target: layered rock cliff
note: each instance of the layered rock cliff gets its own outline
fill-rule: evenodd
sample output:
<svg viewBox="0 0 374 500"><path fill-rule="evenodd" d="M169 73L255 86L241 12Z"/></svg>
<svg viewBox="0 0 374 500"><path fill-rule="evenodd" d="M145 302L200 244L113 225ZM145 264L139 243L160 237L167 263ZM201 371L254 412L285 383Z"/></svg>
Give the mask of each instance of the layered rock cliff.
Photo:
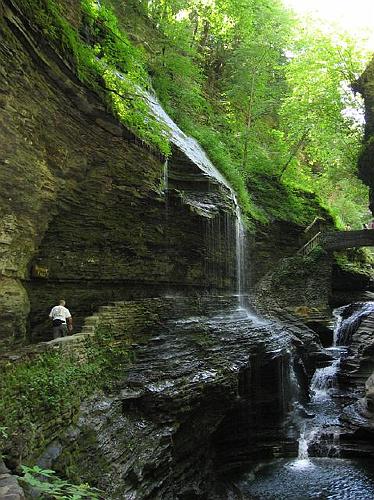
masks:
<svg viewBox="0 0 374 500"><path fill-rule="evenodd" d="M371 210L374 211L373 197L372 199L374 184L374 167L373 163L374 155L374 145L373 141L374 131L374 59L372 59L365 71L358 81L356 82L355 89L361 93L364 99L365 105L365 132L364 147L359 162L359 174L361 178L371 189Z"/></svg>
<svg viewBox="0 0 374 500"><path fill-rule="evenodd" d="M1 338L25 338L29 310L31 330L35 336L44 333L47 309L61 296L68 297L69 306L78 321L98 307L117 297L147 296L165 293L169 288L183 290L219 288L233 290L235 278L234 249L234 206L227 187L202 170L176 145L168 164L168 190L164 185L164 159L139 141L108 113L99 98L80 84L67 62L43 38L43 34L30 24L14 2L1 2L1 145L1 214L0 227L1 263L0 300Z"/></svg>
<svg viewBox="0 0 374 500"><path fill-rule="evenodd" d="M135 361L124 373L115 390L104 395L96 395L82 405L78 421L52 441L37 461L44 467L57 469L77 482L86 481L104 490L107 498L167 499L228 498L226 489L232 475L262 459L296 452L298 432L289 428L296 388L292 380L296 373L304 392L319 355L319 346L312 332L290 318L280 321L262 319L237 310L233 301L218 297L198 301L190 299L151 299L146 308L157 310L159 325L148 326L148 332L134 349ZM118 325L132 303L126 303L103 311L101 325ZM118 339L124 329L118 328Z"/></svg>
<svg viewBox="0 0 374 500"><path fill-rule="evenodd" d="M54 468L74 481L87 481L102 488L110 498L204 498L221 483L221 479L260 459L295 452L297 433L289 422L295 372L301 386L299 397L305 399L308 380L321 357L317 336L291 318L264 320L236 310L236 297L202 298L207 292L237 292L237 205L225 180L203 167L201 150L198 156L183 146L183 135L174 140L169 161L135 137L110 114L100 98L79 82L72 66L23 15L20 2L0 1L0 76L1 143L0 198L0 341L25 340L27 329L33 340L49 339L48 309L61 296L67 297L78 331L85 317L111 301L141 299L108 308L103 338L116 353L119 344L126 346L132 361L116 380L116 386L95 386L97 373L89 373L91 387L85 392L73 384L69 397L71 374L59 378L61 365L70 363L73 375L87 376L83 368L94 352L82 337L73 357L67 348L59 360L55 383L67 384L61 398L43 399L43 412L27 415L29 426L9 437L8 463L15 470L21 459ZM289 307L302 315L306 304L321 311L329 302L331 262L310 261L307 271L303 259L293 256L299 247L303 227L281 220L269 227L261 226L251 238L251 264L244 279L259 282L257 301L274 310L274 296L278 309ZM4 357L8 371L13 361L22 366L24 359L38 359L43 343ZM68 1L70 19L75 23L79 14L73 2ZM281 260L290 256L291 269ZM18 408L20 420L27 413ZM54 352L58 342L47 346ZM278 274L270 273L278 263Z"/></svg>

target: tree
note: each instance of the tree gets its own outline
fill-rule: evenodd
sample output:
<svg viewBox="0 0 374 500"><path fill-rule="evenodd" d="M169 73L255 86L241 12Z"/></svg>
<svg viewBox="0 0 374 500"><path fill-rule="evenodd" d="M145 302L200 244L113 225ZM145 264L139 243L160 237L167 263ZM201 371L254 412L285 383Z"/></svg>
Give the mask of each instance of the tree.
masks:
<svg viewBox="0 0 374 500"><path fill-rule="evenodd" d="M324 33L317 29L300 31L290 55L290 59L286 67L286 75L290 93L284 100L280 111L281 127L288 143L296 146L287 163L280 167L280 175L284 175L287 181L299 182L300 177L310 187L319 192L330 205L337 206L336 192L341 190L342 197L346 199L347 211L344 213L344 204L339 201L339 210L344 221L352 223L352 217L357 222L357 218L352 211L352 206L356 205L358 212L363 212L362 206L367 203L367 190L356 177L357 161L362 133L362 124L358 119L362 110L362 104L350 89L350 83L356 79L363 69L362 54L347 35L333 35ZM353 188L347 190L347 179Z"/></svg>

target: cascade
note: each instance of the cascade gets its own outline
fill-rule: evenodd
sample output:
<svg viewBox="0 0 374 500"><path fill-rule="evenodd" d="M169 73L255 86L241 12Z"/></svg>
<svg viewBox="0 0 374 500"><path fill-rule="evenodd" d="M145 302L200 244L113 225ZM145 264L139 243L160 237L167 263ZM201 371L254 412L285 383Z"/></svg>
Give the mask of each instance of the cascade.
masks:
<svg viewBox="0 0 374 500"><path fill-rule="evenodd" d="M362 320L374 311L374 302L363 303L351 304L347 306L344 306L336 310L335 314L338 322L337 326L334 330L334 341L337 346L349 345L351 343L352 337L360 325Z"/></svg>
<svg viewBox="0 0 374 500"><path fill-rule="evenodd" d="M348 351L347 347L340 344L349 338L340 331L346 327L342 324L358 326L357 320L373 310L371 305L361 305L357 308L335 310L335 326L334 337L338 344L324 350L333 359L328 366L316 370L310 385L310 401L302 419L298 410L292 413L291 424L299 424L298 459L279 458L277 454L275 459L263 463L242 478L238 485L240 491L244 493L244 498L292 499L337 498L365 499L374 498L374 480L372 464L356 458L347 460L339 457L341 425L340 419L341 411L338 387L338 377L341 361ZM290 383L297 388L293 379L293 371L290 365ZM353 317L347 318L350 311ZM295 410L302 408L300 404Z"/></svg>
<svg viewBox="0 0 374 500"><path fill-rule="evenodd" d="M208 176L214 179L227 188L229 192L234 206L235 224L236 273L237 291L239 308L245 308L245 230L241 210L234 191L231 186L225 178L212 163L198 142L194 139L186 135L175 123L165 111L157 100L156 96L148 92L142 92L150 107L152 114L167 128L170 141L175 145L196 165ZM211 233L212 224L208 222L208 229L209 237L208 241L212 241ZM221 242L221 235L219 231L218 237ZM226 225L226 232L229 226ZM164 177L165 175L165 166L164 168Z"/></svg>
<svg viewBox="0 0 374 500"><path fill-rule="evenodd" d="M168 160L166 157L166 159L163 166L163 192L165 196L166 196L168 189Z"/></svg>
<svg viewBox="0 0 374 500"><path fill-rule="evenodd" d="M245 275L245 231L241 215L241 212L238 204L236 202L236 260L237 282L237 290L239 307L245 310L245 295L244 297Z"/></svg>
<svg viewBox="0 0 374 500"><path fill-rule="evenodd" d="M228 190L233 204L236 221L235 235L236 261L236 275L238 302L238 307L245 310L245 259L244 255L245 243L245 230L240 207L233 189L226 179L217 169L209 159L206 153L200 145L194 138L187 136L164 110L154 93L148 92L139 87L137 89L139 93L144 99L148 103L150 111L153 115L165 128L165 133L168 137L171 143L177 147L195 165L210 178L214 179ZM166 161L164 165L164 192L167 192L167 186L168 166ZM112 73L120 79L127 79L122 73L116 70Z"/></svg>
<svg viewBox="0 0 374 500"><path fill-rule="evenodd" d="M347 352L346 347L341 344L343 340L348 338L345 334L348 325L354 325L358 326L357 318L362 316L358 313L353 315L353 318L342 318L347 305L334 311L335 324L334 327L334 346L326 349L325 350L333 359L330 365L316 370L312 378L310 386L310 408L316 415L313 421L303 426L299 439L299 448L298 459L301 460L308 458L308 450L313 445L314 452L321 456L339 456L339 405L334 399L334 394L338 391L337 378L342 358ZM360 308L366 314L367 308Z"/></svg>
<svg viewBox="0 0 374 500"><path fill-rule="evenodd" d="M309 462L308 447L308 441L305 436L305 432L302 432L299 439L298 456L298 462L301 461L305 462L305 463Z"/></svg>

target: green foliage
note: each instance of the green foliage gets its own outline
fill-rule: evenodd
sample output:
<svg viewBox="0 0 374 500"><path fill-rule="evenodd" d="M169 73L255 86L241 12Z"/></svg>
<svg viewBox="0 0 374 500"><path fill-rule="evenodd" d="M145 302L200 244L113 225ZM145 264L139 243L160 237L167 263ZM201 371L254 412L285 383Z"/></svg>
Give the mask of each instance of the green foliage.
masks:
<svg viewBox="0 0 374 500"><path fill-rule="evenodd" d="M108 106L124 125L147 143L156 147L167 156L170 152L170 146L164 128L151 113L146 99L140 89L148 86L148 75L145 69L143 50L133 46L124 32L120 30L116 17L111 10L101 3L95 0L81 0L82 16L81 29L74 28L65 18L61 7L56 0L35 0L31 2L21 0L22 6L25 13L39 28L50 42L54 44L61 52L75 67L78 78L85 84L100 95Z"/></svg>
<svg viewBox="0 0 374 500"><path fill-rule="evenodd" d="M263 211L263 216L272 220L276 220L291 221L297 224L306 226L317 216L323 214L326 220L333 218L329 212L323 208L323 204L313 192L299 187L288 184L278 184L276 176L261 172L255 172L248 178L247 183L248 190L252 193L254 201Z"/></svg>
<svg viewBox="0 0 374 500"><path fill-rule="evenodd" d="M31 3L21 0L26 11L52 43L56 45L75 66L79 78L103 97L108 106L119 119L137 135L167 155L171 153L167 133L151 114L142 90L150 85L149 76L163 106L184 131L199 140L212 160L235 189L244 212L252 219L265 221L279 215L294 221L311 221L316 207L296 198L310 191L315 192L334 215L340 226L359 227L365 217L368 191L356 177L356 167L363 130L355 118L362 105L350 90L349 85L363 69L365 56L346 35L328 34L310 23L306 29L278 0L133 0L127 2L116 0L81 0L82 14L81 26L76 29L64 17L57 0L36 0ZM248 187L256 188L259 175L265 177L268 191L260 187L260 195L248 192ZM273 194L278 189L284 194L275 198L287 201L285 206L275 206Z"/></svg>
<svg viewBox="0 0 374 500"><path fill-rule="evenodd" d="M44 469L37 466L32 467L22 466L23 476L18 478L26 485L37 491L40 496L37 498L76 500L89 499L96 500L102 498L100 490L91 487L87 484L74 485L68 481L63 480L56 476L54 470Z"/></svg>
<svg viewBox="0 0 374 500"><path fill-rule="evenodd" d="M335 260L338 266L342 269L346 271L366 275L370 279L372 275L374 266L374 254L372 248L362 248L358 249L350 249L338 252L335 253Z"/></svg>
<svg viewBox="0 0 374 500"><path fill-rule="evenodd" d="M19 364L9 363L2 367L2 376L0 382L0 426L7 429L8 438L13 442L24 443L29 447L28 451L43 444L43 421L47 427L52 424L57 427L63 426L75 416L82 400L94 391L107 386L123 374L123 369L131 360L132 353L130 353L126 342L117 340L109 330L98 332L93 338L89 340L82 350L76 347L71 353L56 351L42 353L36 358ZM3 433L0 437L0 448L5 447L7 441Z"/></svg>
<svg viewBox="0 0 374 500"><path fill-rule="evenodd" d="M294 38L292 54L286 68L286 73L289 90L280 109L281 125L288 142L295 145L293 158L284 174L285 182L291 181L310 188L319 193L322 199L333 209L340 220L343 227L348 223L351 227L360 228L367 210L368 190L357 177L357 165L362 135L362 124L356 120L362 110L362 102L351 92L350 85L363 70L363 56L361 51L357 50L349 37L341 34L332 36L320 31L311 24L300 37L300 30Z"/></svg>
<svg viewBox="0 0 374 500"><path fill-rule="evenodd" d="M311 265L317 261L322 257L326 256L326 252L323 247L319 246L314 247L310 253L308 255L304 256L303 261L304 266L307 268Z"/></svg>

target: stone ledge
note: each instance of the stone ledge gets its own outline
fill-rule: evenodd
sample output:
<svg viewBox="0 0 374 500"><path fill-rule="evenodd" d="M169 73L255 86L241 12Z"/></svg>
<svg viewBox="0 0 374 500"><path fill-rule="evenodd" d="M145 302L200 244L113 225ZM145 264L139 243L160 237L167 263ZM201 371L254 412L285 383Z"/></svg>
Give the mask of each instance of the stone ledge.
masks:
<svg viewBox="0 0 374 500"><path fill-rule="evenodd" d="M25 495L23 489L19 485L16 476L11 475L4 463L0 460L0 500L25 500Z"/></svg>

